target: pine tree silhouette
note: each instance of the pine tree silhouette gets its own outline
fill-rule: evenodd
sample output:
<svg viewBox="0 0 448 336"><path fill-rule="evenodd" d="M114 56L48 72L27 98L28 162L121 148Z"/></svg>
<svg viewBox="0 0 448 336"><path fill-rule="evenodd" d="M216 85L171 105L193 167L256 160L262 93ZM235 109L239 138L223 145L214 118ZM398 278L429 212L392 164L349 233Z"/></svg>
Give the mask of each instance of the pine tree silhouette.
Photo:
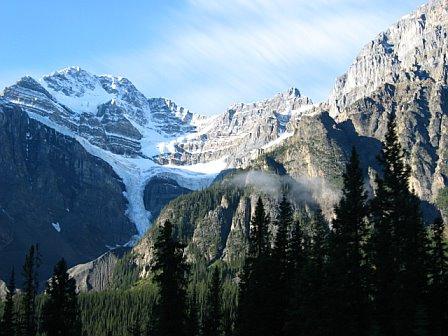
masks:
<svg viewBox="0 0 448 336"><path fill-rule="evenodd" d="M409 190L410 167L405 164L405 157L397 136L395 116L391 113L385 140L379 160L383 167L383 176L377 178L377 186L376 195L372 202L373 242L375 277L375 298L376 318L380 332L385 335L412 335L425 327L426 312L423 303L427 275L425 270L427 241L419 206L419 200Z"/></svg>
<svg viewBox="0 0 448 336"><path fill-rule="evenodd" d="M197 294L195 289L194 288L188 300L188 311L186 315L186 332L187 336L194 336L199 335L200 328L199 319L199 312L198 305Z"/></svg>
<svg viewBox="0 0 448 336"><path fill-rule="evenodd" d="M23 289L24 292L22 296L19 332L21 336L35 336L37 332L36 300L38 289L38 269L40 265L40 257L38 245L32 245L29 250L25 258L22 274L24 278Z"/></svg>
<svg viewBox="0 0 448 336"><path fill-rule="evenodd" d="M299 325L299 329L300 335L314 336L321 336L328 335L328 309L327 305L328 289L327 274L328 252L329 226L320 209L317 209L310 223L310 235L305 239L304 246L306 259L302 274L301 299L299 313L300 318Z"/></svg>
<svg viewBox="0 0 448 336"><path fill-rule="evenodd" d="M172 236L172 224L167 220L161 228L154 245L155 251L155 263L152 269L155 281L158 285L160 289L160 300L155 310L156 316L156 330L155 334L159 336L180 336L185 335L187 327L186 324L186 278L188 271L188 267L184 259L183 252L184 246L175 240Z"/></svg>
<svg viewBox="0 0 448 336"><path fill-rule="evenodd" d="M207 307L208 307L204 323L204 329L203 334L210 336L219 336L221 333L221 323L222 319L221 304L221 285L220 272L218 267L214 267L211 282L209 288L207 299Z"/></svg>
<svg viewBox="0 0 448 336"><path fill-rule="evenodd" d="M270 301L266 299L271 297L273 274L269 271L272 264L271 255L271 249L269 243L269 232L268 228L270 220L269 216L265 212L263 202L260 196L257 202L254 215L251 222L251 229L249 241L249 252L245 262L244 269L240 281L239 311L237 325L237 333L241 336L270 335L274 334L272 319L273 314L273 308Z"/></svg>
<svg viewBox="0 0 448 336"><path fill-rule="evenodd" d="M287 199L285 194L283 194L279 207L278 216L275 222L277 230L274 241L274 246L272 252L272 264L271 271L274 275L272 283L273 285L271 292L272 295L269 299L274 314L271 318L275 335L283 335L285 322L285 313L289 302L288 298L291 281L291 272L288 252L289 246L289 234L291 229L293 218L293 211L291 205Z"/></svg>
<svg viewBox="0 0 448 336"><path fill-rule="evenodd" d="M430 335L438 336L444 335L448 329L448 244L445 239L444 234L445 227L442 218L437 218L434 222L431 227L430 265L429 270L430 285L429 288L429 299Z"/></svg>
<svg viewBox="0 0 448 336"><path fill-rule="evenodd" d="M46 299L42 308L41 321L41 328L44 333L49 336L63 335L72 336L76 336L80 335L82 330L80 316L77 299L76 287L76 283L74 279L70 278L67 272L68 266L63 258L55 265L52 277L48 283L46 291Z"/></svg>
<svg viewBox="0 0 448 336"><path fill-rule="evenodd" d="M306 260L305 249L305 239L303 230L300 223L297 219L293 225L291 232L291 236L288 245L289 281L289 285L288 292L289 298L287 306L284 328L283 328L285 335L300 335L301 316L300 309L301 308L304 285L303 278L303 273Z"/></svg>
<svg viewBox="0 0 448 336"><path fill-rule="evenodd" d="M333 220L330 238L330 263L329 267L330 301L330 315L332 333L359 336L368 334L369 330L368 321L368 287L369 273L367 263L367 252L366 247L368 239L367 207L366 202L367 198L364 188L363 176L360 167L358 155L354 147L343 177L344 181L342 198L335 209L335 219Z"/></svg>

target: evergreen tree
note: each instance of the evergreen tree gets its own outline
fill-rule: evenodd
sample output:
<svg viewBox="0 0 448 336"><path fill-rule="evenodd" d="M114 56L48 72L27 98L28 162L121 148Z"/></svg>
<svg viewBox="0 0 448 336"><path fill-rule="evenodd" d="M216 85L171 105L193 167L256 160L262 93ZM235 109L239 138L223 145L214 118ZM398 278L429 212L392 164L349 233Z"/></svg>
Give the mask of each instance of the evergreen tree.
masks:
<svg viewBox="0 0 448 336"><path fill-rule="evenodd" d="M266 298L272 297L272 280L274 275L268 271L272 265L271 258L271 249L269 243L269 217L265 212L261 196L257 202L254 215L251 221L251 230L249 240L249 252L246 258L242 276L240 282L240 288L239 309L237 325L237 331L240 336L272 335L276 332L273 330L272 317L274 314L271 303Z"/></svg>
<svg viewBox="0 0 448 336"><path fill-rule="evenodd" d="M279 269L277 275L281 281L285 281L288 276L288 243L289 239L288 234L292 224L293 218L293 211L291 205L288 201L285 194L282 199L279 205L278 217L275 223L277 230L274 242L273 252L272 250L274 264L275 263Z"/></svg>
<svg viewBox="0 0 448 336"><path fill-rule="evenodd" d="M195 336L199 335L200 326L199 325L199 312L197 300L197 294L195 289L194 289L190 296L189 300L188 301L188 312L186 318L187 318L186 325L186 335L189 336Z"/></svg>
<svg viewBox="0 0 448 336"><path fill-rule="evenodd" d="M4 308L3 315L0 325L0 336L14 336L16 331L17 323L16 318L16 314L14 308L14 297L16 289L15 285L15 281L14 268L11 273L7 288L8 290L6 295Z"/></svg>
<svg viewBox="0 0 448 336"><path fill-rule="evenodd" d="M366 256L366 246L368 235L366 196L363 185L363 178L359 163L359 157L354 147L350 159L343 176L344 182L342 198L336 208L330 238L330 254L329 277L331 303L330 320L331 332L336 335L365 335L369 333L368 320L368 272Z"/></svg>
<svg viewBox="0 0 448 336"><path fill-rule="evenodd" d="M444 237L444 229L445 227L442 218L437 218L434 222L431 227L430 267L429 275L430 275L429 299L430 315L430 335L439 336L443 335L448 329L448 245Z"/></svg>
<svg viewBox="0 0 448 336"><path fill-rule="evenodd" d="M167 220L161 228L154 245L155 249L155 263L151 270L155 273L154 278L160 289L160 299L156 308L156 335L161 336L180 336L185 335L186 328L186 278L188 271L188 267L184 260L183 253L184 246L176 241L172 236L172 224Z"/></svg>
<svg viewBox="0 0 448 336"><path fill-rule="evenodd" d="M265 213L264 205L261 197L259 197L256 205L255 212L254 216L251 221L251 227L249 241L249 264L258 258L263 259L267 258L270 254L271 250L270 248L269 229L270 218L268 214Z"/></svg>
<svg viewBox="0 0 448 336"><path fill-rule="evenodd" d="M426 237L419 207L419 200L410 192L409 187L410 167L405 164L404 155L396 133L396 127L395 116L391 113L385 140L379 160L383 167L383 176L377 178L377 185L376 196L372 202L373 242L375 277L375 295L376 317L380 333L387 335L413 335L419 332L424 322L426 313L423 304L423 293L425 292L426 276L425 266L426 262Z"/></svg>
<svg viewBox="0 0 448 336"><path fill-rule="evenodd" d="M64 258L57 262L54 268L53 274L47 285L46 294L46 299L43 306L41 316L41 326L42 332L49 336L58 336L60 335L75 336L81 335L82 330L76 292L76 283L74 279L70 278L67 272L67 265Z"/></svg>
<svg viewBox="0 0 448 336"><path fill-rule="evenodd" d="M283 194L282 199L279 205L278 214L275 224L277 229L272 254L272 263L271 272L276 276L273 278L272 297L268 299L273 307L274 314L271 318L276 335L283 335L283 331L285 322L285 310L288 305L288 298L291 281L291 272L288 252L289 246L289 233L292 225L293 217L293 211L291 205L288 201L285 194Z"/></svg>
<svg viewBox="0 0 448 336"><path fill-rule="evenodd" d="M204 325L203 335L212 336L219 336L221 333L221 320L222 316L221 309L221 285L220 272L218 267L214 267L210 287L208 292L207 301L207 305L208 307L205 318Z"/></svg>
<svg viewBox="0 0 448 336"><path fill-rule="evenodd" d="M35 336L37 331L36 302L36 297L38 290L38 269L40 265L40 258L38 245L32 245L26 255L22 273L24 278L20 320L19 332L21 336Z"/></svg>
<svg viewBox="0 0 448 336"><path fill-rule="evenodd" d="M303 287L302 275L306 259L305 256L304 239L304 234L299 221L296 221L293 226L291 232L291 237L288 243L288 261L290 273L290 281L288 289L289 299L286 313L284 331L285 335L299 335L300 321L301 317L300 312L301 299L303 292Z"/></svg>
<svg viewBox="0 0 448 336"><path fill-rule="evenodd" d="M328 335L328 293L327 272L328 254L329 226L320 209L317 209L311 220L309 237L305 241L304 245L306 256L306 260L302 274L301 300L299 313L300 317L298 334L302 335L311 336L323 336Z"/></svg>
<svg viewBox="0 0 448 336"><path fill-rule="evenodd" d="M288 253L287 257L288 259L289 269L292 274L292 277L294 281L298 279L300 275L304 265L305 260L304 241L304 232L301 226L301 222L297 219L292 226L291 232L291 236L288 242ZM296 287L296 285L292 284L291 287Z"/></svg>
<svg viewBox="0 0 448 336"><path fill-rule="evenodd" d="M128 335L131 336L140 336L142 335L142 331L141 324L139 317L137 315L137 317L132 324L128 329Z"/></svg>

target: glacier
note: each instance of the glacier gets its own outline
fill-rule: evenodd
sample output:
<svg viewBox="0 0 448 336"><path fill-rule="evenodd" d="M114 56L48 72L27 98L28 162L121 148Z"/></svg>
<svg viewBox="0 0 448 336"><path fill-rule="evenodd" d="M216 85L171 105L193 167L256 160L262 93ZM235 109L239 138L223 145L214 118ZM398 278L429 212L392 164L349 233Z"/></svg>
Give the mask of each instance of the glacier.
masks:
<svg viewBox="0 0 448 336"><path fill-rule="evenodd" d="M68 67L48 75L37 81L30 77L24 77L1 93L0 98L21 108L31 117L65 135L75 139L91 154L107 162L123 182L125 186L125 196L128 202L126 215L136 227L138 233L128 244L133 244L144 234L151 224L152 215L145 207L143 196L146 184L154 177L166 177L175 181L182 187L195 190L209 186L220 172L228 168L245 166L261 150L277 145L294 134L293 123L313 107L311 100L301 95L299 90L294 88L263 101L247 104L235 104L222 114L208 117L195 114L166 98L147 98L126 78L107 75L93 75L79 67Z"/></svg>

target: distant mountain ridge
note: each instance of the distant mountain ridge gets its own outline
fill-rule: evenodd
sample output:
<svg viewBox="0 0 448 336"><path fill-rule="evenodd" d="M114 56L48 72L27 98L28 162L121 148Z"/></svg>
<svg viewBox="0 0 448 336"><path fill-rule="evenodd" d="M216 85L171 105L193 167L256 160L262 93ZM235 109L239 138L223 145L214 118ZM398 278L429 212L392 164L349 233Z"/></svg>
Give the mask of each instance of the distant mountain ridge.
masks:
<svg viewBox="0 0 448 336"><path fill-rule="evenodd" d="M26 167L16 185L11 187L6 177L0 180L0 188L14 188L15 194L32 196L36 189L22 190L29 187L26 182L32 177L38 180L49 172L33 168L31 157L41 160L55 160L54 156L36 155L53 151L61 141L70 141L81 145L55 158L69 163L70 170L55 167L53 180L63 176L77 180L84 180L83 162L102 162L101 166L111 167L103 177L107 182L104 190L94 179L89 187L98 190L100 200L108 187L114 187L115 208L124 210L114 221L101 216L105 227L120 228L120 237L110 237L102 230L97 231L98 236L109 237L96 250L97 257L112 246L136 242L160 213L160 218L167 218L165 205L178 196L194 190L207 188L221 171L228 168L247 168L281 172L297 179L325 181L335 188L340 187L340 178L352 146L357 147L360 153L368 189L373 191L375 174L379 169L375 159L385 132L388 115L393 112L397 116L399 139L407 153L407 161L412 169L411 187L429 205L435 203L439 191L448 186L448 65L446 56L448 51L448 3L443 0L433 0L402 19L363 48L348 71L338 79L328 101L316 104L293 88L264 101L248 104L236 104L219 115L211 117L198 116L164 98L147 98L126 78L93 75L77 67L66 68L44 77L40 82L26 76L4 91L0 98L0 129L10 141L0 148L0 172L12 172L14 166ZM238 218L225 218L226 226L234 222L240 249L251 207L238 211L230 209L224 198L208 211L226 210L226 215L240 213ZM57 221L62 231L57 233L52 225L53 219L46 216L37 225L27 220L21 226L38 231L45 226L75 249L77 243L64 234L65 221ZM21 238L25 231L14 234L0 222L0 258L12 242ZM7 213L18 213L20 209L5 196L0 206ZM317 193L314 200L326 209L331 209L332 203ZM33 143L34 134L43 128L46 134L39 143ZM140 253L149 246L145 239L135 249ZM93 246L98 240L93 234L83 246ZM202 223L198 230L206 231L207 218L196 218ZM204 246L199 231L193 234L197 244ZM49 204L48 213L61 213ZM86 262L86 256L71 261ZM77 157L82 150L84 156L81 162ZM240 207L248 202L242 197ZM45 196L40 189L37 198ZM216 222L213 232L219 232ZM186 195L181 204L189 200Z"/></svg>
<svg viewBox="0 0 448 336"><path fill-rule="evenodd" d="M164 98L147 98L126 78L93 75L78 67L71 67L54 72L38 81L30 77L25 77L3 91L0 98L0 133L2 137L0 152L0 189L9 191L0 195L0 207L6 219L0 223L0 256L15 255L0 269L3 274L12 265L18 267L27 245L46 241L43 237L53 237L54 243L44 242L44 254L48 262L43 273L47 274L51 269L50 265L58 255L65 256L70 264L86 262L116 246L134 243L144 233L166 203L179 195L208 186L223 169L248 163L250 157L255 157L260 147L269 146L283 137L292 135L288 130L291 119L303 112L310 101L294 89L262 102L235 106L219 116L213 117L198 116ZM100 201L90 201L89 211L64 205L79 202L80 189L74 194L65 193L63 184L56 184L57 193L50 188L48 198L44 188L37 188L29 181L47 181L50 171L45 164L50 164L53 176L47 183L53 184L61 179L68 187L73 182L86 178L84 169L85 162L79 159L81 151L86 157L85 161L101 162L111 168L106 174L120 187L113 195L107 195L111 181L104 186L97 184L105 181L88 179L90 185L76 184L71 188L81 187L85 190L97 190L90 196L114 200L116 210L121 212L113 220L95 208L104 206ZM87 229L92 229L91 234L78 229L84 239L76 239L79 234L68 234L84 223L74 223L71 218L83 218L87 213L89 217ZM58 144L65 143L68 139L79 146L62 148ZM11 198L22 201L34 199L31 209ZM44 203L44 199L59 198L61 202ZM35 211L42 211L37 220L31 220ZM66 245L73 253L61 248L59 244ZM120 231L120 236L109 235L116 230ZM13 167L24 167L23 171L15 171ZM51 154L56 149L59 155ZM98 225L101 229L93 230Z"/></svg>
<svg viewBox="0 0 448 336"><path fill-rule="evenodd" d="M422 200L422 209L427 219L435 215L438 193L448 186L448 102L447 60L448 46L448 5L446 1L434 0L421 7L415 12L403 18L386 32L381 34L363 49L346 74L338 79L328 101L307 108L307 112L300 117L292 120L288 126L291 133L275 146L260 150L258 154L247 166L255 170L286 174L298 181L306 180L308 185L322 183L322 177L334 191L341 187L342 175L353 145L358 149L366 181L366 189L372 193L375 187L375 176L381 169L377 160L390 113L396 114L398 136L406 155L406 160L412 170L410 186ZM188 257L211 263L219 259L231 265L241 259L244 254L250 225L250 220L258 194L263 196L271 218L276 218L277 210L273 204L279 193L272 189L272 183L264 182L253 191L248 175L244 175L243 182L248 187L244 193L219 185L215 185L201 192L184 196L169 203L161 213L155 224L160 225L168 219L189 233L186 237ZM140 266L140 276L147 276L147 267L153 259L154 230L150 230L133 249L135 264ZM327 197L322 189L305 203L317 203L325 210L331 209L337 197ZM214 199L201 211L188 207L202 197ZM297 194L288 196L297 204ZM180 217L178 208L185 209Z"/></svg>

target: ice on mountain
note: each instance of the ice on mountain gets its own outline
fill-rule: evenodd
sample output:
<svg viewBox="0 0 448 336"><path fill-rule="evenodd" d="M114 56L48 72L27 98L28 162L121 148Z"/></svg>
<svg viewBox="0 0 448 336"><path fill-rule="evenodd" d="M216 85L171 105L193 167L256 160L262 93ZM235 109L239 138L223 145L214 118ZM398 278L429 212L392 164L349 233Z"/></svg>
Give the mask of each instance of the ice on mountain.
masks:
<svg viewBox="0 0 448 336"><path fill-rule="evenodd" d="M76 113L85 113L96 114L98 106L113 99L115 96L105 91L97 77L96 77L77 67L78 68L67 68L54 73L50 76L46 76L42 79L41 83L46 89L56 100Z"/></svg>
<svg viewBox="0 0 448 336"><path fill-rule="evenodd" d="M53 227L57 232L61 232L61 227L59 223L60 222L55 222L57 223L51 223L51 224Z"/></svg>
<svg viewBox="0 0 448 336"><path fill-rule="evenodd" d="M152 219L152 214L146 210L143 199L145 187L150 179L162 176L175 180L180 186L193 190L207 187L222 170L234 166L241 166L253 150L276 145L292 135L286 128L292 117L300 116L311 103L309 99L301 96L299 91L293 88L270 99L250 104L239 104L220 115L209 117L196 115L165 98L147 98L126 78L107 75L95 76L76 66L63 69L43 78L40 83L29 77L25 77L15 85L5 90L4 99L21 107L31 117L54 129L58 132L76 139L87 151L108 163L122 180L125 186L124 194L128 202L126 214L136 227L138 234L130 243L145 233Z"/></svg>

